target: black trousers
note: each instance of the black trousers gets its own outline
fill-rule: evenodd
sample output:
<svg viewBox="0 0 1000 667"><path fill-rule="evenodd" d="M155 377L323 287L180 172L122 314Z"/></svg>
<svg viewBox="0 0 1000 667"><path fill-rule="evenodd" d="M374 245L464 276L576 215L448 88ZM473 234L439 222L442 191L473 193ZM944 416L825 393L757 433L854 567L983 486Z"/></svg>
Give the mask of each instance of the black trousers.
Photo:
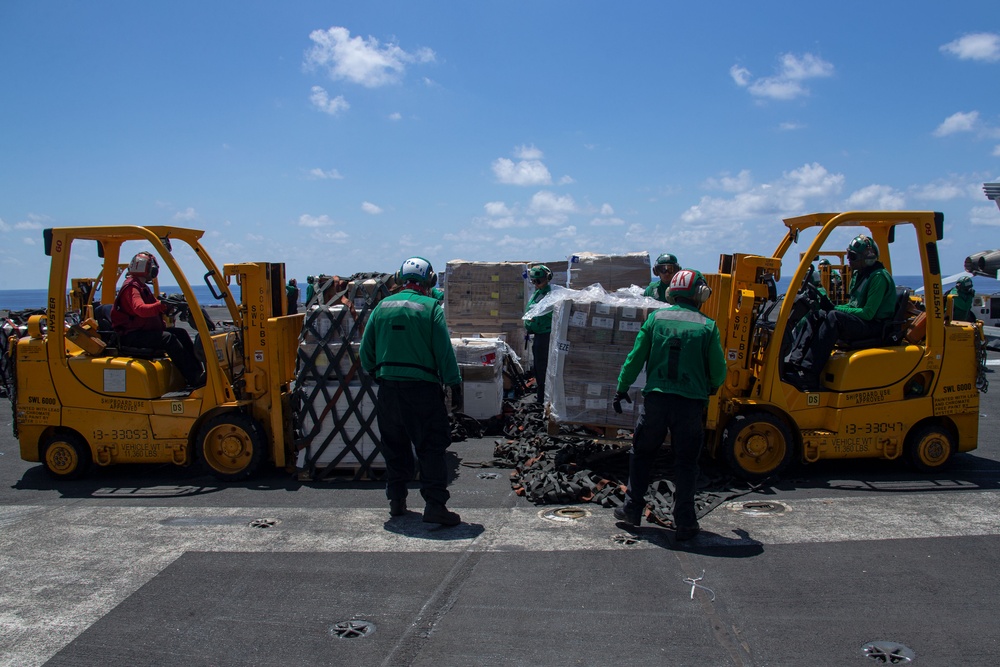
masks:
<svg viewBox="0 0 1000 667"><path fill-rule="evenodd" d="M698 463L704 440L703 413L706 401L660 392L650 392L644 396L643 410L634 433L629 465L629 480L626 503L630 507L635 506L644 507L646 503L644 497L649 485L652 466L668 432L670 433L674 460L674 482L675 486L673 516L675 526L679 528L693 528L698 526L694 502L699 472Z"/></svg>
<svg viewBox="0 0 1000 667"><path fill-rule="evenodd" d="M545 378L547 370L551 333L537 333L533 335L532 348L533 364L537 390L536 397L539 403L544 402L545 396Z"/></svg>
<svg viewBox="0 0 1000 667"><path fill-rule="evenodd" d="M788 356L789 363L802 369L803 372L819 377L838 340L853 341L881 336L884 322L864 320L855 315L836 310L814 312L804 319L795 335L792 348Z"/></svg>
<svg viewBox="0 0 1000 667"><path fill-rule="evenodd" d="M401 381L381 380L378 391L377 418L382 444L381 451L386 463L386 495L389 500L405 499L408 493L407 484L413 479L415 471L419 467L421 494L426 503L445 505L451 496L447 489L448 475L445 453L451 442L451 427L440 384L422 381Z"/></svg>
<svg viewBox="0 0 1000 667"><path fill-rule="evenodd" d="M131 347L149 348L164 351L181 373L188 385L195 385L199 379L203 369L201 363L196 357L192 340L187 330L176 327L168 327L161 331L138 331L120 335L121 344Z"/></svg>

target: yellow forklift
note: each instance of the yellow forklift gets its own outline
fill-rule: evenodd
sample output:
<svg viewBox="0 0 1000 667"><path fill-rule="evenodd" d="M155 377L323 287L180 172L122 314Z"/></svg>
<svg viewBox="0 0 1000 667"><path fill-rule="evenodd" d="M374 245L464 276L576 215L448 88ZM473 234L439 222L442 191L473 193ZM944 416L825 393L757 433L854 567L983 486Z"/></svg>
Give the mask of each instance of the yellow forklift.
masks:
<svg viewBox="0 0 1000 667"><path fill-rule="evenodd" d="M201 245L202 231L169 226L101 226L45 229L43 233L45 252L51 259L46 313L29 318L28 335L17 340L15 363L14 427L23 460L39 462L56 478L69 479L83 475L92 464L147 463L201 464L208 472L225 481L245 479L267 460L279 468L293 462L290 386L294 377L297 343L304 315L287 315L283 263L226 264L221 271ZM168 358L118 346L111 332L101 331L93 310L98 288L100 304L114 304L117 280L134 251L152 251L183 293L178 303L195 335L195 349L205 365L206 386L191 390ZM213 333L203 307L175 257L175 248L205 267L204 280L213 297L223 303L233 324L231 330ZM92 250L95 241L101 274L91 282L69 278L71 254ZM78 312L67 313L67 291L70 303ZM233 284L239 289L239 302L233 297Z"/></svg>
<svg viewBox="0 0 1000 667"><path fill-rule="evenodd" d="M943 293L937 243L944 235L944 221L941 212L871 212L818 213L784 220L787 232L771 257L743 254L721 255L719 273L705 275L714 292L701 311L717 321L728 366L727 381L709 401L706 424L708 451L746 479L760 480L777 474L794 461L857 458L907 459L919 470L932 473L946 464L954 452L967 452L978 447L979 391L985 391L985 340L981 323L951 321L951 298ZM864 233L874 238L880 250L879 260L892 272L892 247L902 231L916 235L909 242L919 256L925 296L922 300L898 286L896 318L886 325L883 337L860 346L838 346L822 371L820 391L804 391L784 380L783 366L794 326L800 320L802 303L818 297L809 269L815 257L832 256L843 248L824 248L831 238L844 238L844 227L852 235ZM776 287L786 255L793 260L790 294L779 299ZM816 233L800 255L787 252L808 232ZM823 272L822 283L829 287L829 275Z"/></svg>

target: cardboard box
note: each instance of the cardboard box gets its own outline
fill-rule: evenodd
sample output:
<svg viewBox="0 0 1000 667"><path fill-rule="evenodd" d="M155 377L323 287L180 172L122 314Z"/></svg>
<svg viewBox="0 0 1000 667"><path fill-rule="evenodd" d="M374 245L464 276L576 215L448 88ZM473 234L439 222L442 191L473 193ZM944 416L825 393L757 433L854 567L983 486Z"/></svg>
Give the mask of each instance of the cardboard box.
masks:
<svg viewBox="0 0 1000 667"><path fill-rule="evenodd" d="M70 326L67 332L67 337L70 342L79 347L87 354L91 356L100 356L104 351L106 345L99 335L96 321L89 319L80 323Z"/></svg>
<svg viewBox="0 0 1000 667"><path fill-rule="evenodd" d="M496 381L484 382L465 382L463 390L463 413L475 419L488 419L502 413L503 383L499 376Z"/></svg>

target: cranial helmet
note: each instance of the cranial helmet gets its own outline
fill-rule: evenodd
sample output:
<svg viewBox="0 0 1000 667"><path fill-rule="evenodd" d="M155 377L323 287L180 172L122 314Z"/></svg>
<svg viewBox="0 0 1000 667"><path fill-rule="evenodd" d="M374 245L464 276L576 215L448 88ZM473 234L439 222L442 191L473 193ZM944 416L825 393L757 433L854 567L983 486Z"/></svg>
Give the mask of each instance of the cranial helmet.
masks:
<svg viewBox="0 0 1000 667"><path fill-rule="evenodd" d="M698 270L682 269L673 275L667 293L668 302L674 303L677 298L687 299L699 305L708 300L712 292L702 274Z"/></svg>
<svg viewBox="0 0 1000 667"><path fill-rule="evenodd" d="M434 271L429 261L421 257L411 257L404 261L396 275L397 281L401 283L414 282L424 287L429 288L437 284L437 275Z"/></svg>
<svg viewBox="0 0 1000 667"><path fill-rule="evenodd" d="M157 261L153 255L145 251L136 254L132 259L129 265L128 273L140 279L144 282L150 282L158 276L158 265Z"/></svg>
<svg viewBox="0 0 1000 667"><path fill-rule="evenodd" d="M679 266L679 263L675 255L668 253L663 253L658 256L655 263L657 266L670 264L674 265Z"/></svg>
<svg viewBox="0 0 1000 667"><path fill-rule="evenodd" d="M546 266L541 264L531 268L528 273L529 279L533 282L540 281L543 279L551 280L553 276L552 271Z"/></svg>
<svg viewBox="0 0 1000 667"><path fill-rule="evenodd" d="M965 294L974 294L975 290L974 289L972 278L968 276L963 276L957 280L956 285L959 291Z"/></svg>
<svg viewBox="0 0 1000 667"><path fill-rule="evenodd" d="M871 266L879 259L879 249L874 240L867 236L863 235L857 235L850 243L847 249L849 262L851 260L858 259L863 261L865 267Z"/></svg>

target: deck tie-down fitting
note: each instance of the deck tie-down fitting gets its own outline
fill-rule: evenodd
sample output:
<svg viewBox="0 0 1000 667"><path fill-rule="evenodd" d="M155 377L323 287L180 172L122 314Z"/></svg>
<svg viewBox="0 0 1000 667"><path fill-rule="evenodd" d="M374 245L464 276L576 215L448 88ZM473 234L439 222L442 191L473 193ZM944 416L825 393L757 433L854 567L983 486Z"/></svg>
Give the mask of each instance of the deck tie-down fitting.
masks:
<svg viewBox="0 0 1000 667"><path fill-rule="evenodd" d="M694 598L695 589L698 588L705 590L711 594L711 601L715 601L716 596L713 590L698 583L704 579L705 574L705 570L703 569L702 575L696 578L688 577L683 579L683 582L691 585L690 600Z"/></svg>

